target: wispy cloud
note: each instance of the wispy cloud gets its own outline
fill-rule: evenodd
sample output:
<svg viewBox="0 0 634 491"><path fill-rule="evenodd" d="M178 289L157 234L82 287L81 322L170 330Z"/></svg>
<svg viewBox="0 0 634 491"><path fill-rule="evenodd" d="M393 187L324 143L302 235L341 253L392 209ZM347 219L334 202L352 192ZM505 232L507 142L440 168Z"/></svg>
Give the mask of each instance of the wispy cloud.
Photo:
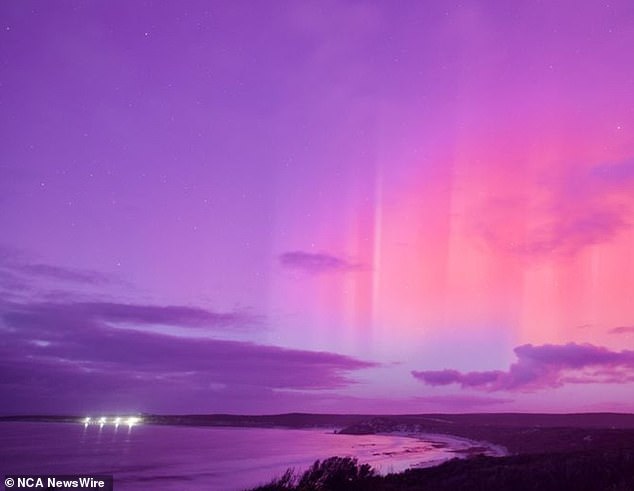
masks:
<svg viewBox="0 0 634 491"><path fill-rule="evenodd" d="M20 277L25 281L31 281L35 279L39 279L50 280L58 282L100 285L114 282L114 278L108 275L92 270L66 267L31 261L23 252L10 248L4 246L0 246L0 272L4 271L4 275L10 275L15 278Z"/></svg>
<svg viewBox="0 0 634 491"><path fill-rule="evenodd" d="M14 269L30 276L48 278L55 280L80 283L91 283L98 284L111 282L111 278L107 275L94 271L62 267L38 263L40 264L27 264L15 267Z"/></svg>
<svg viewBox="0 0 634 491"><path fill-rule="evenodd" d="M620 186L632 184L634 181L634 158L633 158L619 162L601 164L592 168L589 175L596 180L606 182L614 186Z"/></svg>
<svg viewBox="0 0 634 491"><path fill-rule="evenodd" d="M496 370L486 371L461 372L453 369L421 371L413 371L412 375L423 383L433 386L441 386L457 384L464 388L492 391L504 390L513 391L533 390L561 386L567 383L625 383L634 381L634 351L625 350L618 352L588 344L569 343L564 345L547 345L535 346L528 344L517 347L514 351L518 360L505 371Z"/></svg>
<svg viewBox="0 0 634 491"><path fill-rule="evenodd" d="M336 272L357 271L363 269L362 265L351 262L346 259L331 254L323 253L314 253L302 251L290 251L280 255L279 259L282 266L291 269L298 270L314 274L332 272Z"/></svg>
<svg viewBox="0 0 634 491"><path fill-rule="evenodd" d="M590 167L571 167L558 176L542 177L541 182L533 184L539 187L539 192L525 196L516 195L507 198L495 197L485 202L474 218L475 231L491 246L523 257L536 258L573 255L585 247L608 242L624 230L632 226L634 179L634 159L624 161L598 164Z"/></svg>
<svg viewBox="0 0 634 491"><path fill-rule="evenodd" d="M608 332L611 334L624 334L633 333L634 335L634 326L620 326L610 329Z"/></svg>
<svg viewBox="0 0 634 491"><path fill-rule="evenodd" d="M144 305L109 302L74 302L64 303L42 302L26 304L10 304L3 317L16 326L25 320L31 327L37 319L45 326L52 320L62 321L68 325L78 326L82 324L99 322L144 325L169 325L189 327L212 327L241 326L255 321L253 316L247 313L237 312L216 312L197 307L185 306L166 306Z"/></svg>

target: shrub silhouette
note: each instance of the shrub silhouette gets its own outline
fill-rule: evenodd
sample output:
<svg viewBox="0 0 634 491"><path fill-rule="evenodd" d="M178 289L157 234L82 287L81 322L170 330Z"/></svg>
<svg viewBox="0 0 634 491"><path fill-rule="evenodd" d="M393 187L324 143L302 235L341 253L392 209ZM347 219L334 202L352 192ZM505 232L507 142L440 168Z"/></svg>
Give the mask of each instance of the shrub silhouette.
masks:
<svg viewBox="0 0 634 491"><path fill-rule="evenodd" d="M378 475L366 464L359 466L356 459L336 457L316 462L300 476L289 470L279 479L266 486L260 487L256 491L454 491L458 490L485 491L634 491L634 442L627 442L623 448L611 449L601 448L590 451L561 452L495 457L478 456L466 459L454 459L437 466L426 468L410 469L398 474Z"/></svg>
<svg viewBox="0 0 634 491"><path fill-rule="evenodd" d="M298 491L311 491L315 490L342 491L359 488L359 484L375 475L373 470L367 463L359 466L356 458L344 457L332 457L321 461L317 460L301 477L297 486Z"/></svg>
<svg viewBox="0 0 634 491"><path fill-rule="evenodd" d="M288 469L282 476L265 486L258 487L258 491L354 491L367 489L366 485L376 474L369 464L359 465L356 458L346 457L331 457L322 461L317 460L299 477L292 469Z"/></svg>

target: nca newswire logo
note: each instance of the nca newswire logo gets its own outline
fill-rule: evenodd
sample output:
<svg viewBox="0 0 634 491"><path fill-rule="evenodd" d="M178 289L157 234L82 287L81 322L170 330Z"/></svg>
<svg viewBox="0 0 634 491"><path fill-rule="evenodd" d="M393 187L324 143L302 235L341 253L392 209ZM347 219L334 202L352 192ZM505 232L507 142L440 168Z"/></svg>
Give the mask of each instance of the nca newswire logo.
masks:
<svg viewBox="0 0 634 491"><path fill-rule="evenodd" d="M113 491L113 480L112 476L76 475L9 475L4 478L5 491L20 489L55 490L59 490L70 489L74 490Z"/></svg>

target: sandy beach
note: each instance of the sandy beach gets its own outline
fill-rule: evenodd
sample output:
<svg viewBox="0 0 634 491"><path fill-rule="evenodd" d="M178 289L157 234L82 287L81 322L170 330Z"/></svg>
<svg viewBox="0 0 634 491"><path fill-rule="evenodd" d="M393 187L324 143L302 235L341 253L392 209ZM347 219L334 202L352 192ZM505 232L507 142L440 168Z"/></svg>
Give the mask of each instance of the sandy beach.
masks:
<svg viewBox="0 0 634 491"><path fill-rule="evenodd" d="M375 434L381 439L372 438L367 440L361 436L352 436L359 441L351 447L354 449L354 457L358 458L359 462L371 464L380 474L400 472L409 468L416 468L431 467L455 458L466 458L473 455L501 456L508 455L507 450L503 447L486 442L471 440L461 437L444 434L437 434L406 432L382 432Z"/></svg>
<svg viewBox="0 0 634 491"><path fill-rule="evenodd" d="M403 445L401 451L391 455L400 461L409 463L406 467L398 466L403 470L407 468L425 468L435 466L453 458L467 458L474 455L483 455L497 457L509 455L508 450L502 446L484 441L478 441L452 435L435 433L397 432L385 432L377 434L383 436L405 437L420 442L417 444ZM421 459L417 452L424 452L425 460ZM437 453L436 459L432 456ZM361 455L358 460L362 461Z"/></svg>

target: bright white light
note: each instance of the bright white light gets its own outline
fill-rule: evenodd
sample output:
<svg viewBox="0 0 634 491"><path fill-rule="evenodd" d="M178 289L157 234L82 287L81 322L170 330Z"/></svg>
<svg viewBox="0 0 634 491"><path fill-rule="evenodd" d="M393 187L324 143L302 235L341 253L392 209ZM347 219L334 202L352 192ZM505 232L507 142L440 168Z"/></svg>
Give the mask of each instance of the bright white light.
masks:
<svg viewBox="0 0 634 491"><path fill-rule="evenodd" d="M82 421L85 426L92 424L99 424L101 428L105 425L111 425L118 426L122 424L126 424L130 426L136 425L142 422L142 418L134 416L114 417L107 417L103 416L97 418L85 417Z"/></svg>

